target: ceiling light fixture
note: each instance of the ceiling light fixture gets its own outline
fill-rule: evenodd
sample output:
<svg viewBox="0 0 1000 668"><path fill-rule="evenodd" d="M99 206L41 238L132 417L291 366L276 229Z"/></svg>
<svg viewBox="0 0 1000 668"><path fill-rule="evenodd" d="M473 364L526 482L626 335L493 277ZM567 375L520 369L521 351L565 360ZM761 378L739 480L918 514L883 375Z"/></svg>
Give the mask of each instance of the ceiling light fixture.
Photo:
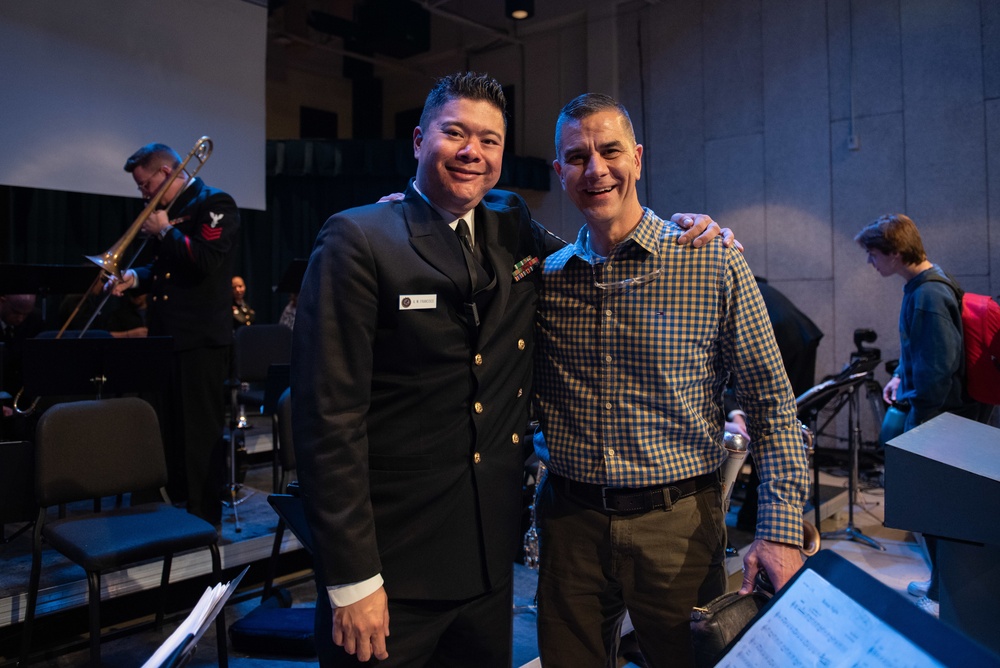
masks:
<svg viewBox="0 0 1000 668"><path fill-rule="evenodd" d="M524 20L532 17L534 13L534 0L505 0L506 15L515 20Z"/></svg>

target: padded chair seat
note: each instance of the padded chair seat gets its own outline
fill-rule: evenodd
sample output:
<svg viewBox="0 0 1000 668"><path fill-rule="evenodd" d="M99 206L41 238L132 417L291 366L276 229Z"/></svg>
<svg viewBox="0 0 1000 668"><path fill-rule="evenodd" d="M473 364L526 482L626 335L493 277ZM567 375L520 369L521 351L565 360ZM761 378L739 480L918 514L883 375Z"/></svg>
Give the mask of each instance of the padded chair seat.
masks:
<svg viewBox="0 0 1000 668"><path fill-rule="evenodd" d="M54 548L88 570L103 571L123 564L161 557L165 554L207 547L218 542L218 535L213 525L202 519L167 504L155 503L109 510L88 516L51 520L43 528L43 535Z"/></svg>

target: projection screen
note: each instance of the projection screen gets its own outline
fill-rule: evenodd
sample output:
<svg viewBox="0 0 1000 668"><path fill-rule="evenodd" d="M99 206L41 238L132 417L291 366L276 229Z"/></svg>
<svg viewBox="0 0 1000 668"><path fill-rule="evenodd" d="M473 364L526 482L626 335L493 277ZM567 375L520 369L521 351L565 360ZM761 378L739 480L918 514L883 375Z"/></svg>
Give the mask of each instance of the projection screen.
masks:
<svg viewBox="0 0 1000 668"><path fill-rule="evenodd" d="M241 208L265 209L265 74L267 7L247 0L89 0L81 3L62 0L0 0L0 164L0 184L88 193L137 197L136 187L123 167L126 158L141 145L155 141L171 145L183 158L204 134L214 141L214 152L200 174L207 182L232 194Z"/></svg>

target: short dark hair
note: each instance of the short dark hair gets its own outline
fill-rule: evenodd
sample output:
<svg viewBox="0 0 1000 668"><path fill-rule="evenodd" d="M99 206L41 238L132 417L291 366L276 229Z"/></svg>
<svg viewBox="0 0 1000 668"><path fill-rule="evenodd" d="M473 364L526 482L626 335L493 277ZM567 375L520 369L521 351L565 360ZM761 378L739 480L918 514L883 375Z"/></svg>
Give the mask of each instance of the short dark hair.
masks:
<svg viewBox="0 0 1000 668"><path fill-rule="evenodd" d="M875 249L887 255L898 252L903 262L909 265L919 264L927 259L919 232L914 222L907 216L903 214L887 214L881 216L861 230L854 239L859 245L867 251Z"/></svg>
<svg viewBox="0 0 1000 668"><path fill-rule="evenodd" d="M505 132L507 127L506 106L506 100L501 84L496 80L487 74L472 72L463 72L449 75L439 79L427 96L420 118L420 125L424 130L438 110L451 100L458 99L465 99L489 102L502 114Z"/></svg>
<svg viewBox="0 0 1000 668"><path fill-rule="evenodd" d="M151 167L158 167L164 164L169 164L175 168L180 164L181 160L180 156L170 147L160 143L150 143L140 148L131 156L127 160L124 167L125 172L132 173L138 167L145 169Z"/></svg>
<svg viewBox="0 0 1000 668"><path fill-rule="evenodd" d="M598 93L586 93L578 96L566 104L561 110L558 117L555 130L555 141L556 157L559 158L561 130L564 124L570 121L578 121L597 113L607 111L617 112L622 117L622 125L635 145L636 140L633 126L627 109L619 102L610 96Z"/></svg>

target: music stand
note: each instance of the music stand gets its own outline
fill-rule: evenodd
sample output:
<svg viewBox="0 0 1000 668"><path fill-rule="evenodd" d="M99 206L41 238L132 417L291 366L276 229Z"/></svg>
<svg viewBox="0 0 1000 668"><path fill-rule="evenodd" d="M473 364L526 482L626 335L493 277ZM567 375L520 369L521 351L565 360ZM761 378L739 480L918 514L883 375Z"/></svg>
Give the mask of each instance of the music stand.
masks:
<svg viewBox="0 0 1000 668"><path fill-rule="evenodd" d="M806 561L793 577L735 637L712 664L724 668L770 665L860 665L953 666L1000 667L1000 657L959 629L923 612L889 587L833 551L824 549Z"/></svg>
<svg viewBox="0 0 1000 668"><path fill-rule="evenodd" d="M97 269L94 265L71 266L67 265L21 264L0 264L0 282L5 294L36 294L42 298L42 317L46 317L46 299L53 294L73 294L86 292L98 276Z"/></svg>
<svg viewBox="0 0 1000 668"><path fill-rule="evenodd" d="M849 497L848 512L848 525L842 530L820 534L822 538L854 540L883 551L885 547L872 538L864 535L862 531L854 526L854 509L858 484L859 466L859 451L861 439L859 393L859 388L865 382L870 368L852 372L845 371L838 376L812 388L796 399L800 418L804 415L814 419L820 409L836 397L842 402L846 401L848 408ZM814 475L814 499L816 523L817 529L820 523L819 468L817 464Z"/></svg>
<svg viewBox="0 0 1000 668"><path fill-rule="evenodd" d="M147 337L130 339L102 338L58 339L35 338L25 340L23 351L25 392L30 396L51 395L84 395L95 394L99 400L104 393L115 394L161 391L169 385L171 355L173 348L173 337Z"/></svg>

